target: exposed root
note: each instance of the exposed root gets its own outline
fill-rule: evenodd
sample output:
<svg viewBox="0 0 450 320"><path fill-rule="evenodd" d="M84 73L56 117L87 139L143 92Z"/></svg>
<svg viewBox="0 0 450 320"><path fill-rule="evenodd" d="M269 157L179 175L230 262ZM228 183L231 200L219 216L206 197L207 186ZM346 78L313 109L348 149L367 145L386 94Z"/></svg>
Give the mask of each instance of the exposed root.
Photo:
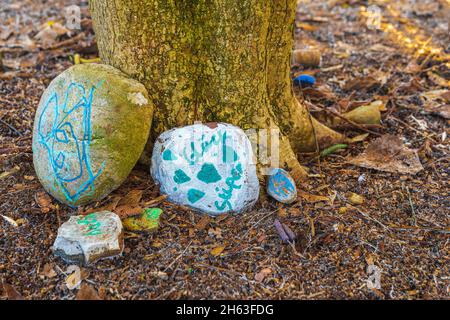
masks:
<svg viewBox="0 0 450 320"><path fill-rule="evenodd" d="M308 175L306 168L301 165L294 152L288 139L284 137L281 137L280 142L280 147L279 151L280 157L280 167L281 167L289 171L294 180L298 185L298 182L307 179Z"/></svg>

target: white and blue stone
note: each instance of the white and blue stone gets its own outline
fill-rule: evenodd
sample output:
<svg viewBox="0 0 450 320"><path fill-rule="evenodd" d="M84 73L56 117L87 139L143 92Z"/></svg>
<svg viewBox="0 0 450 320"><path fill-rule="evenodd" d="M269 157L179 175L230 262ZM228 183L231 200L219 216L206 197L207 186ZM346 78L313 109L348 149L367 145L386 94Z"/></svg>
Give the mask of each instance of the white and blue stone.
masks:
<svg viewBox="0 0 450 320"><path fill-rule="evenodd" d="M293 179L288 172L279 168L275 168L277 169L272 169L268 178L267 187L267 192L271 197L280 202L288 204L294 202L297 198L297 191L295 183Z"/></svg>
<svg viewBox="0 0 450 320"><path fill-rule="evenodd" d="M256 172L256 166L253 160L253 153L250 141L241 129L233 125L222 123L213 123L211 124L196 124L185 127L172 129L161 134L155 143L151 163L151 173L154 180L160 185L160 189L163 194L167 194L170 201L191 207L198 211L212 215L216 215L229 212L241 212L253 206L259 195L259 183Z"/></svg>

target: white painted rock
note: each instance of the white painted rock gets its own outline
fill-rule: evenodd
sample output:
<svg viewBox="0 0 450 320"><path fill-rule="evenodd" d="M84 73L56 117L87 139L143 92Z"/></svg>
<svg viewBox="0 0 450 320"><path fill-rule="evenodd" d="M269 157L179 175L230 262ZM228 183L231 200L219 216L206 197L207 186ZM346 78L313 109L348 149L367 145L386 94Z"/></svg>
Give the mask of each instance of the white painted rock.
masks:
<svg viewBox="0 0 450 320"><path fill-rule="evenodd" d="M198 211L213 215L229 212L241 212L253 206L259 197L259 183L256 172L251 143L243 131L235 126L223 123L211 123L209 124L196 124L185 127L172 129L161 134L155 143L152 156L151 173L154 180L160 185L160 189L163 194L167 194L170 201L180 204L190 206Z"/></svg>
<svg viewBox="0 0 450 320"><path fill-rule="evenodd" d="M282 203L288 204L294 202L297 198L297 191L295 183L289 173L282 169L278 168L276 169L272 169L268 178L267 187L267 193L276 200Z"/></svg>
<svg viewBox="0 0 450 320"><path fill-rule="evenodd" d="M36 173L45 189L58 200L72 206L77 206L101 199L119 186L127 177L141 155L148 138L153 110L144 86L113 67L99 64L81 64L69 68L53 80L43 94L36 112L33 134L33 160Z"/></svg>
<svg viewBox="0 0 450 320"><path fill-rule="evenodd" d="M114 213L107 211L102 211L83 216L73 216L66 222L60 226L53 248L54 254L60 257L68 263L74 263L84 265L89 264L99 259L105 258L121 254L123 249L122 226L121 219Z"/></svg>

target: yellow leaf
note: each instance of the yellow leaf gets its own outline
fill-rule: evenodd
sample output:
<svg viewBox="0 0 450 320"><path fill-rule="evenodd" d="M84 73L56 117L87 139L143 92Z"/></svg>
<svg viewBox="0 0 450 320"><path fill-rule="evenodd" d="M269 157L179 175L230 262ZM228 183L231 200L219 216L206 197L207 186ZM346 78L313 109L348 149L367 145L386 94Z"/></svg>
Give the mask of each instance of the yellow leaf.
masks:
<svg viewBox="0 0 450 320"><path fill-rule="evenodd" d="M299 196L307 202L310 203L314 203L324 201L330 201L330 198L326 196L316 195L311 194L301 191L299 191Z"/></svg>
<svg viewBox="0 0 450 320"><path fill-rule="evenodd" d="M356 204L363 204L365 200L366 199L362 196L355 193L350 193L348 197L348 199L351 203Z"/></svg>
<svg viewBox="0 0 450 320"><path fill-rule="evenodd" d="M223 246L219 246L214 248L210 251L210 254L214 256L218 256L224 251L225 247Z"/></svg>

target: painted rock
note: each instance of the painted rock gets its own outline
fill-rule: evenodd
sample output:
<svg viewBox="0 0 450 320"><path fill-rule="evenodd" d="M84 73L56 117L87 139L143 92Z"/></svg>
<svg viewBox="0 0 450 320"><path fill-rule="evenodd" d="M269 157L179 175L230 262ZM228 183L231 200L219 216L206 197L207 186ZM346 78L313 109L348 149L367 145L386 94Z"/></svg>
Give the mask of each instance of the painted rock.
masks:
<svg viewBox="0 0 450 320"><path fill-rule="evenodd" d="M288 204L294 202L297 197L297 191L295 183L289 173L282 169L278 168L272 170L268 178L267 189L267 193L276 200L280 202Z"/></svg>
<svg viewBox="0 0 450 320"><path fill-rule="evenodd" d="M124 228L129 231L146 232L150 232L158 230L160 216L163 211L159 208L145 208L142 214L135 216L125 218L122 222Z"/></svg>
<svg viewBox="0 0 450 320"><path fill-rule="evenodd" d="M180 204L190 206L198 211L212 215L216 215L228 212L241 212L253 206L259 195L259 183L256 172L251 143L243 131L239 128L229 124L219 123L212 123L208 124L196 124L185 127L172 129L161 134L155 143L152 156L151 173L154 180L160 185L160 189L163 194L167 194L170 201Z"/></svg>
<svg viewBox="0 0 450 320"><path fill-rule="evenodd" d="M120 218L114 213L107 211L102 211L83 216L73 216L66 222L60 226L53 248L54 254L62 258L65 262L86 265L91 263L99 259L105 258L121 254L123 249L122 226Z"/></svg>
<svg viewBox="0 0 450 320"><path fill-rule="evenodd" d="M109 66L97 64L74 65L54 79L45 91L40 101L35 117L33 137L33 156L35 171L45 189L58 200L72 206L82 205L103 198L120 185L127 177L141 155L147 140L151 124L153 109L149 102L147 91L142 84L128 78L121 72Z"/></svg>

